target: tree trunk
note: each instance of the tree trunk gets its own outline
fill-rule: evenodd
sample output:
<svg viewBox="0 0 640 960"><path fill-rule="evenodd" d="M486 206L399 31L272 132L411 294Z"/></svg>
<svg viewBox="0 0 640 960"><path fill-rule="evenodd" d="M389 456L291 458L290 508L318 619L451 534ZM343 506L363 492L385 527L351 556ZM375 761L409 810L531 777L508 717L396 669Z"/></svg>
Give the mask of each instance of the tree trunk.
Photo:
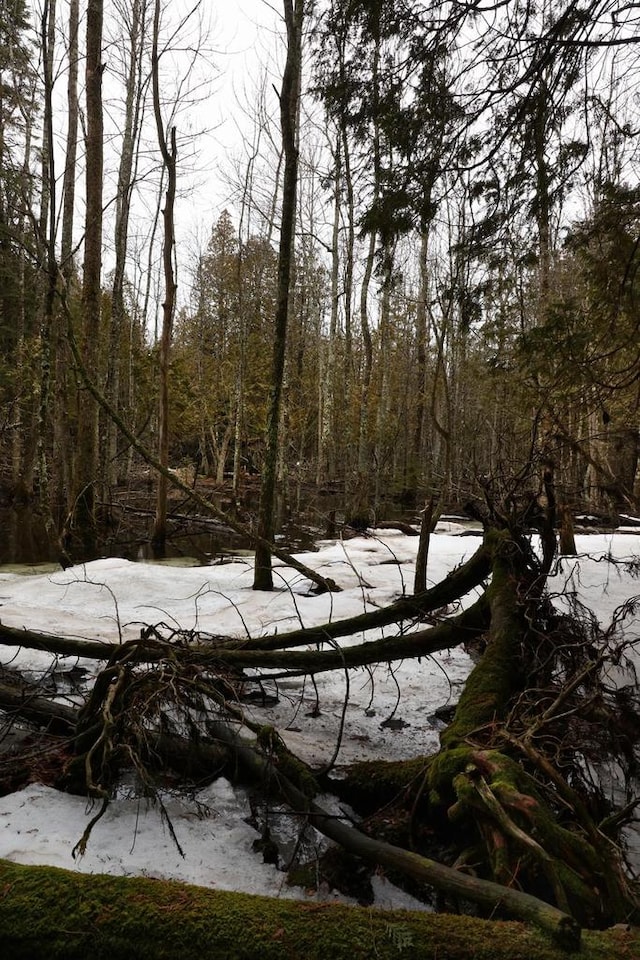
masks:
<svg viewBox="0 0 640 960"><path fill-rule="evenodd" d="M79 0L69 0L69 23L67 97L67 130L63 184L62 225L60 260L60 271L68 287L74 274L73 252L73 242L75 195L75 186L78 134L79 109L78 88L79 38Z"/></svg>
<svg viewBox="0 0 640 960"><path fill-rule="evenodd" d="M117 411L120 406L120 391L122 355L127 314L124 297L125 276L128 247L129 220L135 155L140 125L142 102L142 65L141 60L144 47L146 3L141 0L133 0L127 38L129 59L126 83L125 112L117 187L115 226L115 260L112 288L111 323L105 395ZM104 429L105 436L103 473L109 484L117 485L125 472L118 462L117 449L118 433L114 422L106 418Z"/></svg>
<svg viewBox="0 0 640 960"><path fill-rule="evenodd" d="M167 185L163 215L164 232L163 257L164 292L162 334L160 343L159 370L159 426L158 459L164 468L168 469L169 459L169 363L175 305L176 286L173 268L174 240L174 212L177 166L176 128L172 126L170 136L170 146L167 142L161 114L159 79L159 56L158 51L160 8L160 1L156 0L153 30L152 75L154 111L158 141L167 177ZM167 503L168 483L166 473L159 473L157 481L156 513L151 542L161 555L164 551L167 532Z"/></svg>
<svg viewBox="0 0 640 960"><path fill-rule="evenodd" d="M339 140L333 155L334 171L333 224L332 228L330 288L331 292L329 329L327 338L323 334L323 330L319 330L318 343L319 371L318 376L318 441L316 479L318 489L325 483L335 479L336 448L336 406L339 402L339 384L336 375L336 350L338 331L338 320L340 296L339 285L340 254L339 249L340 227L340 197L342 186L342 158Z"/></svg>
<svg viewBox="0 0 640 960"><path fill-rule="evenodd" d="M423 509L420 531L420 538L416 562L414 581L414 595L426 591L427 575L427 567L431 534L436 526L440 510L436 503L435 497L432 496Z"/></svg>
<svg viewBox="0 0 640 960"><path fill-rule="evenodd" d="M67 130L63 179L62 214L60 256L60 271L67 293L71 295L72 285L78 285L77 266L74 261L74 235L79 115L78 72L80 55L79 50L79 0L69 0L68 70L67 87ZM54 378L55 388L54 411L54 448L56 452L56 497L60 505L68 511L73 510L74 470L74 455L76 443L79 411L74 408L73 378L70 374L72 360L64 332L64 322L57 310L54 335L55 357ZM70 407L74 412L70 417Z"/></svg>
<svg viewBox="0 0 640 960"><path fill-rule="evenodd" d="M85 85L86 91L86 162L85 185L86 196L82 304L82 357L84 365L97 378L100 365L101 317L102 224L103 220L103 165L102 52L103 0L87 0ZM75 526L85 556L93 556L96 546L96 490L98 463L98 407L93 397L86 391L81 391L78 412L78 432L74 487L75 509Z"/></svg>
<svg viewBox="0 0 640 960"><path fill-rule="evenodd" d="M54 321L54 307L57 282L57 270L55 245L56 229L56 186L53 135L53 64L55 37L55 1L51 0L45 6L42 19L42 38L45 96L45 105L43 123L43 183L41 199L40 229L45 265L41 322L40 326L41 364L39 406L36 428L37 446L36 470L38 482L38 499L49 533L53 533L52 510L48 459L49 437L48 424L50 419L52 374L52 344Z"/></svg>
<svg viewBox="0 0 640 960"><path fill-rule="evenodd" d="M373 347L368 312L368 300L370 284L374 267L376 243L376 234L374 230L370 236L364 274L360 292L360 319L363 348L363 366L361 384L360 406L358 426L358 472L359 478L367 478L370 467L369 415L371 400L371 387L373 364ZM356 508L360 512L364 505L360 502Z"/></svg>
<svg viewBox="0 0 640 960"><path fill-rule="evenodd" d="M283 0L287 33L287 55L280 96L280 111L284 164L281 225L278 258L277 299L266 444L261 487L258 532L263 541L274 541L274 517L278 459L280 444L280 423L290 297L290 282L293 259L298 167L298 145L297 141L298 109L300 94L304 0ZM254 589L268 591L274 589L270 552L260 545L256 547Z"/></svg>
<svg viewBox="0 0 640 960"><path fill-rule="evenodd" d="M419 259L419 285L416 312L415 327L417 362L417 392L415 412L415 423L411 448L409 452L409 463L406 483L408 492L414 499L417 494L418 484L427 472L425 449L425 435L427 404L427 351L429 338L428 323L429 274L428 269L429 234L428 228L424 228L421 235Z"/></svg>

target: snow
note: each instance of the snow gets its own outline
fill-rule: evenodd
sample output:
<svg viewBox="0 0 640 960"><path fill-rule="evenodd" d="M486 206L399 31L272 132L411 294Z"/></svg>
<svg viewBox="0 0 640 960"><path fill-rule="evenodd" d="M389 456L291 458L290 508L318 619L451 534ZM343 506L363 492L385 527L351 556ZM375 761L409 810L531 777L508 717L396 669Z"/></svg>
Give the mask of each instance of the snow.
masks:
<svg viewBox="0 0 640 960"><path fill-rule="evenodd" d="M298 556L304 563L339 582L342 593L317 596L303 576L279 563L275 568L279 589L269 594L253 592L251 559L244 557L206 567L177 567L107 559L55 572L36 570L28 576L0 568L0 615L3 625L114 643L136 637L143 625L165 623L172 628L243 637L323 623L382 607L412 590L418 538L387 530L345 541L321 541L316 552ZM84 800L35 783L0 800L0 857L22 863L55 865L81 871L172 878L213 888L308 899L309 892L287 885L284 872L266 864L252 846L258 835L247 820L250 814L247 794L222 778L190 796L167 795L162 799L182 852L177 848L161 809L133 796L125 786L94 828L84 856L71 854L96 809ZM455 701L473 663L462 648L420 660L350 672L347 700L345 675L338 671L317 676L316 686L294 680L278 686L278 702L268 708L246 706L253 719L277 725L291 748L317 767L337 758L338 766L355 760L382 757L398 759L430 753L437 749L439 725L434 709ZM617 609L640 590L631 565L640 555L640 531L623 535L597 534L576 537L580 557L560 558L549 586L560 594L567 587L607 625ZM448 523L431 539L428 578L434 584L477 549L480 540L456 523ZM51 669L51 656L37 651L0 647L0 661L40 677ZM416 906L415 902L379 876L375 878L376 903L385 906ZM67 657L63 669L78 665L94 675L100 665ZM379 638L380 630L345 638L341 643L350 644ZM628 635L638 635L638 617L632 615L626 627ZM314 897L334 897L330 891L319 891Z"/></svg>

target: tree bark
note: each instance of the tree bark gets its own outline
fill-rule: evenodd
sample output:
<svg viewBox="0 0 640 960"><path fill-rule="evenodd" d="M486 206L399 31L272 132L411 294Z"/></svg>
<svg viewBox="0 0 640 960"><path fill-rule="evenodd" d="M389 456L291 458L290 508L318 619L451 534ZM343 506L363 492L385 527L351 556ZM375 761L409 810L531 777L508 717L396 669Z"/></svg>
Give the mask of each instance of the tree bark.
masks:
<svg viewBox="0 0 640 960"><path fill-rule="evenodd" d="M54 308L57 280L55 243L56 231L56 187L53 133L53 71L55 36L55 0L50 0L45 5L42 20L42 40L45 98L43 125L43 140L42 165L43 177L40 218L40 233L45 265L40 333L41 355L41 368L36 431L37 445L36 463L39 501L49 533L53 533L52 511L48 457L49 437L48 424L50 419L52 375L52 343L54 324Z"/></svg>
<svg viewBox="0 0 640 960"><path fill-rule="evenodd" d="M175 306L176 286L173 267L174 243L174 209L176 190L177 164L176 128L172 126L168 145L161 113L159 79L159 55L158 51L160 8L160 1L156 0L153 31L152 68L153 102L158 141L167 178L167 185L163 215L164 234L163 253L164 294L162 331L159 358L159 421L158 460L166 470L169 464L169 364ZM159 473L157 479L156 514L152 536L153 545L160 554L164 552L167 530L167 505L168 483L166 473Z"/></svg>
<svg viewBox="0 0 640 960"><path fill-rule="evenodd" d="M79 282L75 260L74 237L79 115L78 77L79 67L79 25L80 19L79 0L70 0L69 7L68 73L67 84L67 127L62 194L62 215L60 257L60 281L68 292ZM56 452L56 499L69 511L73 509L74 482L74 458L78 411L74 399L72 368L72 360L65 335L63 318L58 310L56 314L54 332L54 380L55 388L54 411L54 448ZM70 406L75 408L75 424L69 416Z"/></svg>
<svg viewBox="0 0 640 960"><path fill-rule="evenodd" d="M431 534L436 525L439 513L439 507L436 507L435 497L431 496L430 500L426 503L422 513L419 544L417 556L414 583L414 594L418 594L426 590L427 567Z"/></svg>
<svg viewBox="0 0 640 960"><path fill-rule="evenodd" d="M84 250L82 304L82 357L84 365L96 376L99 368L101 330L103 189L102 35L103 27L103 0L88 0L86 24L86 60L85 77L86 99L86 170L85 177L86 209L84 231ZM95 513L98 458L98 405L89 393L82 391L79 401L78 416L78 436L74 475L75 527L87 557L94 554L96 543L96 518Z"/></svg>
<svg viewBox="0 0 640 960"><path fill-rule="evenodd" d="M66 284L70 283L74 272L73 253L73 240L76 166L78 139L79 106L78 89L79 39L79 0L69 0L69 32L67 94L67 130L63 184L62 230L60 256L60 269Z"/></svg>
<svg viewBox="0 0 640 960"><path fill-rule="evenodd" d="M278 259L277 299L265 457L262 477L258 526L258 532L263 541L273 542L274 537L274 515L278 457L280 446L280 421L290 299L290 282L293 259L298 169L298 120L302 57L302 30L305 0L284 0L284 11L287 34L287 55L280 96L280 114L284 163L281 222ZM270 553L261 543L256 546L254 589L270 591L274 588Z"/></svg>
<svg viewBox="0 0 640 960"><path fill-rule="evenodd" d="M117 411L120 405L121 368L124 362L122 352L127 314L124 297L130 214L135 160L140 127L143 91L142 60L146 30L146 3L141 0L133 0L130 15L126 17L127 33L122 39L128 42L128 58L126 84L125 113L118 178L114 235L115 245L115 259L112 288L111 321L105 394ZM114 423L106 417L103 472L109 484L117 484L125 473L118 461L118 431Z"/></svg>

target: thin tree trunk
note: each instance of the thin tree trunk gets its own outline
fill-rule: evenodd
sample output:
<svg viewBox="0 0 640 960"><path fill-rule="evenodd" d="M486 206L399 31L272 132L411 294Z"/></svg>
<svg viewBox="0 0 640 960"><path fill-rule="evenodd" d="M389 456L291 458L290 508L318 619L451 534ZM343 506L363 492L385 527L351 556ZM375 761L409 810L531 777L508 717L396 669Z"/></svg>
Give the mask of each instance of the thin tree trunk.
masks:
<svg viewBox="0 0 640 960"><path fill-rule="evenodd" d="M159 451L158 458L163 467L168 468L169 458L169 362L175 304L176 285L173 268L174 234L174 209L176 189L177 158L176 129L172 126L170 136L170 145L167 145L160 105L158 40L160 13L160 1L156 0L153 31L152 74L154 111L159 145L167 178L167 185L163 215L164 234L163 257L164 291L162 333L160 347ZM158 477L156 513L152 539L155 546L161 553L164 549L167 531L167 500L168 484L166 475L162 472Z"/></svg>
<svg viewBox="0 0 640 960"><path fill-rule="evenodd" d="M86 200L82 302L82 319L83 323L82 350L83 364L96 376L99 369L101 325L101 305L103 165L102 54L103 0L88 0L86 31L86 171L85 178ZM76 527L86 554L91 555L95 549L97 535L95 510L98 457L98 407L92 395L82 391L78 413L78 432L74 490Z"/></svg>
<svg viewBox="0 0 640 960"><path fill-rule="evenodd" d="M73 241L76 191L76 169L78 145L79 110L78 84L79 46L79 0L69 0L69 31L67 97L67 129L63 183L60 261L60 272L68 292L75 278L74 245ZM54 446L56 453L56 465L57 499L69 509L73 507L69 499L73 489L74 466L73 457L75 446L70 428L69 407L69 395L70 391L69 370L71 359L59 313L56 315L54 332L55 354Z"/></svg>
<svg viewBox="0 0 640 960"><path fill-rule="evenodd" d="M429 239L428 228L422 230L419 257L419 288L416 309L416 316L417 390L415 421L412 448L409 454L409 466L407 484L409 491L415 497L420 477L424 475L426 465L424 445L427 398L428 296L429 279L428 274L428 255Z"/></svg>
<svg viewBox="0 0 640 960"><path fill-rule="evenodd" d="M374 512L378 512L382 491L382 479L386 450L386 422L390 402L388 386L391 310L391 293L393 282L393 264L394 252L392 244L385 244L383 256L384 261L378 332L378 353L377 400L373 457L374 475Z"/></svg>
<svg viewBox="0 0 640 960"><path fill-rule="evenodd" d="M330 318L328 336L325 342L322 329L318 330L319 384L318 397L319 401L318 422L318 447L316 484L319 488L326 480L331 481L335 478L336 426L336 405L338 401L338 384L336 374L336 350L338 331L338 319L340 295L339 286L340 257L339 252L340 226L340 197L342 178L342 157L340 141L337 142L334 157L334 196L331 253L331 291Z"/></svg>
<svg viewBox="0 0 640 960"><path fill-rule="evenodd" d="M45 87L44 129L43 136L43 184L40 226L46 266L40 337L41 345L41 372L39 406L36 434L37 438L37 467L39 503L49 532L53 534L52 511L47 457L48 447L47 425L49 421L52 377L52 344L55 294L57 282L56 243L56 188L53 137L53 60L55 37L55 0L51 0L45 7L42 19L42 35Z"/></svg>
<svg viewBox="0 0 640 960"><path fill-rule="evenodd" d="M129 58L126 91L125 113L116 202L115 237L115 260L112 289L110 344L105 392L115 409L119 409L123 337L126 319L124 296L125 271L128 248L128 235L135 148L140 124L141 102L141 67L142 45L144 40L146 4L145 0L134 0L131 10L131 21L129 25ZM122 474L117 461L117 427L108 418L104 427L106 433L104 474L110 484L117 484Z"/></svg>
<svg viewBox="0 0 640 960"><path fill-rule="evenodd" d="M75 200L75 187L78 135L79 110L78 87L79 41L79 0L69 0L69 33L67 95L67 130L63 184L62 223L60 260L61 260L61 273L68 287L73 275L73 239Z"/></svg>
<svg viewBox="0 0 640 960"><path fill-rule="evenodd" d="M373 350L371 333L368 316L368 301L369 289L374 267L376 240L376 235L375 231L370 234L368 251L360 295L360 317L364 354L364 365L362 374L358 442L358 472L362 478L367 475L370 464L369 437L369 418L370 396L373 362Z"/></svg>
<svg viewBox="0 0 640 960"><path fill-rule="evenodd" d="M21 245L19 252L19 301L16 317L17 321L15 355L16 382L19 386L14 403L14 413L11 440L11 477L13 490L19 499L26 499L31 492L31 478L27 476L25 465L26 435L30 420L31 408L28 400L26 363L28 356L27 339L28 333L27 324L26 301L27 252L25 246ZM27 102L21 109L24 120L24 148L22 172L26 203L19 220L18 233L19 237L24 237L27 218L27 210L32 200L32 184L31 169L34 122L36 116L34 87L31 91ZM0 169L2 169L3 142L4 136L0 129ZM4 223L4 213L0 200L0 224ZM2 319L2 298L0 298L0 319Z"/></svg>
<svg viewBox="0 0 640 960"><path fill-rule="evenodd" d="M273 541L277 467L280 442L280 424L290 296L290 284L294 247L298 166L297 124L300 93L304 0L284 0L284 11L287 34L287 55L280 96L280 112L284 162L281 227L279 244L277 298L271 380L271 389L267 427L266 450L262 477L260 506L257 531L263 541ZM273 590L273 581L270 551L259 545L256 550L254 589Z"/></svg>

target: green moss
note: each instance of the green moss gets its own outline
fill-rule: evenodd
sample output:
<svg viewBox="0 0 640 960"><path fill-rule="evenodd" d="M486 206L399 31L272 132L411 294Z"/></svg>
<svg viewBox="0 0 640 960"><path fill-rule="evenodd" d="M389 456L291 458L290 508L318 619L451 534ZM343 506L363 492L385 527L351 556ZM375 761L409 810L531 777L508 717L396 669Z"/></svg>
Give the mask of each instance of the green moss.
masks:
<svg viewBox="0 0 640 960"><path fill-rule="evenodd" d="M465 746L458 746L442 750L434 756L429 767L429 782L431 793L431 800L433 804L449 806L455 800L455 793L454 782L457 776L464 771L468 764L472 753L472 748Z"/></svg>
<svg viewBox="0 0 640 960"><path fill-rule="evenodd" d="M487 535L487 545L492 557L492 581L487 593L491 614L491 622L486 650L467 680L452 722L441 735L441 746L449 747L461 742L482 728L503 717L509 702L522 685L521 643L527 630L519 600L518 582L523 573L517 569L518 545L512 541L506 531L491 530Z"/></svg>
<svg viewBox="0 0 640 960"><path fill-rule="evenodd" d="M412 806L414 799L423 788L431 758L418 757L401 761L386 761L380 760L355 763L344 770L341 779L332 783L332 789L339 793L342 799L346 800L358 809L370 812L403 797L406 806Z"/></svg>
<svg viewBox="0 0 640 960"><path fill-rule="evenodd" d="M554 948L544 936L522 924L484 921L473 918L293 902L212 891L165 881L81 875L47 867L23 867L0 860L0 955L15 960L102 960L315 960L392 960L402 957L421 957L442 960L561 960L568 955ZM612 932L605 934L585 934L580 960L636 960L640 953L640 933Z"/></svg>
<svg viewBox="0 0 640 960"><path fill-rule="evenodd" d="M602 861L585 836L559 824L554 813L539 794L537 785L531 776L514 760L497 751L478 751L458 749L442 752L441 768L445 777L451 776L455 800L449 808L449 815L458 824L470 825L487 818L487 811L477 788L478 777L482 776L498 801L502 802L506 815L543 848L552 859L552 868L560 882L572 914L584 925L596 926L617 913L612 905L605 906L596 890L604 888ZM498 882L507 883L515 870L525 889L550 902L554 902L554 891L550 884L546 865L541 855L518 840L508 836L504 845L499 841L503 831L498 831L487 852L493 875ZM619 914L628 917L629 903Z"/></svg>
<svg viewBox="0 0 640 960"><path fill-rule="evenodd" d="M442 733L440 739L443 747L453 746L503 716L508 703L517 688L519 680L519 669L517 661L520 639L514 631L508 636L493 636L480 661L473 669L465 685L452 722Z"/></svg>

